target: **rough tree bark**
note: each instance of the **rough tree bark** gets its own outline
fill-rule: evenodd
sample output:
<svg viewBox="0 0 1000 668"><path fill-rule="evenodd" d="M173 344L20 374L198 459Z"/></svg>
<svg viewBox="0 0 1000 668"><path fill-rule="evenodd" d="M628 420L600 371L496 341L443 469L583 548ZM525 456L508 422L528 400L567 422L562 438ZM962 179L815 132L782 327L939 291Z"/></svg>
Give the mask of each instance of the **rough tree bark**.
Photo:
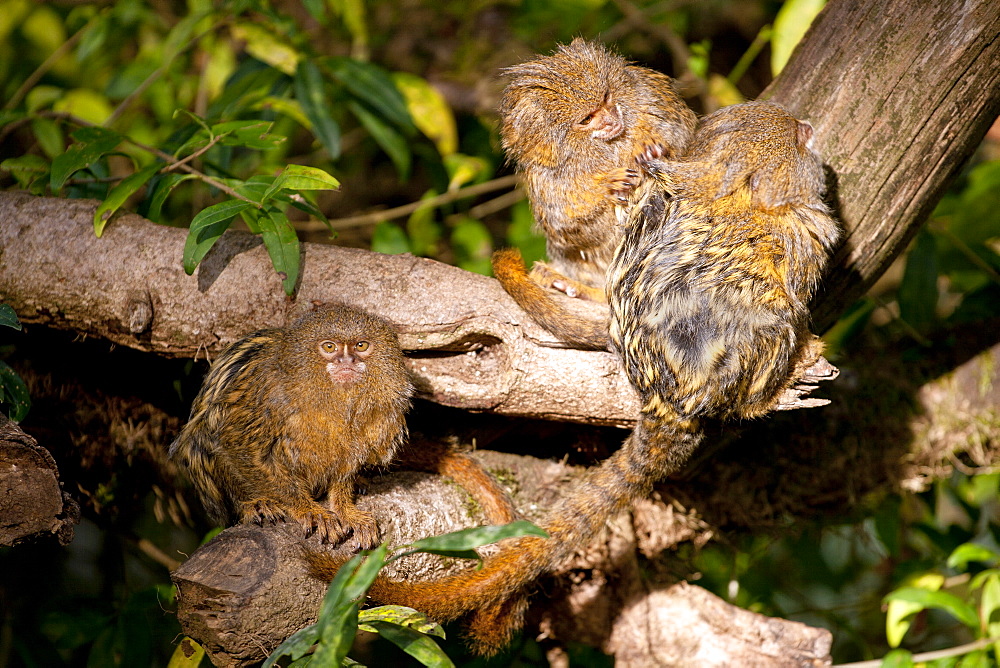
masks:
<svg viewBox="0 0 1000 668"><path fill-rule="evenodd" d="M0 412L0 547L9 546L53 536L64 546L73 539L75 525L79 520L79 506L62 488L58 468L51 454Z"/></svg>
<svg viewBox="0 0 1000 668"><path fill-rule="evenodd" d="M862 2L845 0L829 2L813 23L784 69L762 96L785 105L793 113L812 122L816 131L815 147L831 169L836 209L847 236L825 281L826 293L817 300L813 313L820 330L827 328L844 308L863 294L905 247L940 198L949 181L980 142L1000 111L1000 6L992 0L873 0Z"/></svg>

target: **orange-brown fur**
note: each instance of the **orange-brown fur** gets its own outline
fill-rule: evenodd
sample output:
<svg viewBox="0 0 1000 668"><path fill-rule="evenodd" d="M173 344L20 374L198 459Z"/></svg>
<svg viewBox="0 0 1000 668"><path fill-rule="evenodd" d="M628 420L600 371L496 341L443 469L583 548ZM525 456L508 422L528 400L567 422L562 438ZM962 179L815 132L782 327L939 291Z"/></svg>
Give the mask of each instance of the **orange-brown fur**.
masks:
<svg viewBox="0 0 1000 668"><path fill-rule="evenodd" d="M510 80L499 105L502 145L522 175L536 220L545 235L549 263L537 263L528 275L518 251L502 251L494 256L494 273L511 296L540 324L561 339L584 348L606 348L606 335L593 336L590 323L555 316L549 293L538 287L559 289L569 295L604 302L605 273L622 233L616 217L641 179L640 160L653 157L676 158L683 152L695 127L695 116L674 89L673 81L664 74L632 64L598 44L577 39L553 53L507 69Z"/></svg>

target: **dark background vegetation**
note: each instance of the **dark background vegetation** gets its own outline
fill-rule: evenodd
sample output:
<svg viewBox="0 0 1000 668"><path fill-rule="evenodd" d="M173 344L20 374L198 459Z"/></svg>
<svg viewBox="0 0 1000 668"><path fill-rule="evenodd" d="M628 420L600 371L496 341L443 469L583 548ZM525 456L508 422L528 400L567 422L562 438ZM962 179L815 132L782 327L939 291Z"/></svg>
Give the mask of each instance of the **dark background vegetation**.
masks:
<svg viewBox="0 0 1000 668"><path fill-rule="evenodd" d="M218 146L200 157L202 170L223 177L273 173L286 163L311 164L339 179L340 191L315 193L314 203L331 221L332 229L302 212L289 214L300 239L423 255L488 274L491 249L517 244L529 261L543 252L523 197L500 190L389 220L351 221L373 208L387 209L510 174L497 144L494 108L502 84L500 69L580 35L605 40L631 59L678 76L689 104L699 112L758 95L772 78L771 46L765 40L782 4L777 2L579 0L484 2L188 2L40 3L0 0L0 99L9 101L0 120L0 161L36 155L40 163L3 163L0 186L46 192L48 179L25 167L45 163L63 151L75 126L63 113L99 124L136 90L113 127L125 136L168 150L183 141L186 118L174 113L180 107L207 119L264 118L289 141L267 151ZM167 569L197 547L210 527L164 477L164 450L177 432L204 370L204 364L163 359L39 328L22 332L0 327L0 358L17 371L34 403L20 425L55 454L68 490L80 500L84 517L71 544L59 550L45 543L0 549L0 665L164 665L179 637ZM943 454L937 470L858 500L849 513L816 511L812 522L722 533L705 547L686 545L676 553L676 571L740 606L832 629L836 661L878 658L888 652L883 596L916 575L940 571L963 597L969 577L990 564L949 569L944 562L953 549L969 541L1000 550L997 519L1000 476L988 462ZM916 383L947 371L926 364L950 349L961 358L962 330L996 327L1000 310L1000 131L995 131L966 166L908 251L827 336L831 358L844 371L840 383L850 387L877 365L911 369ZM618 431L504 421L510 445L542 432L553 456L569 453L582 464L604 455L621 438ZM334 124L320 130L297 99L294 72L281 69L283 49L325 62L342 75L325 79L319 108ZM110 185L151 156L133 146L68 181L61 195L104 198ZM962 644L977 634L944 612L928 611L916 618L903 644L914 651ZM158 217L164 224L185 226L218 192L191 181L172 190ZM539 649L527 639L495 663L545 664ZM414 92L407 108L421 119L393 114L401 98L396 87L371 88L371 72ZM414 419L469 420L457 412L421 404ZM573 655L581 665L597 665L602 658L582 647ZM127 207L150 216L151 198L138 196ZM996 657L980 652L967 665L992 665ZM54 53L55 59L36 82L28 79Z"/></svg>

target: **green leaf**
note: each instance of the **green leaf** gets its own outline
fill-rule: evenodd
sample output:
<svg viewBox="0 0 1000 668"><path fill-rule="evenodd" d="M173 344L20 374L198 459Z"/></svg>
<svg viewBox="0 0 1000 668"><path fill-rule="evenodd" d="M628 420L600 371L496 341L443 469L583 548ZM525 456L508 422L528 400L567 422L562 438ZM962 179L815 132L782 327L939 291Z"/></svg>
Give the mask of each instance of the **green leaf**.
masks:
<svg viewBox="0 0 1000 668"><path fill-rule="evenodd" d="M8 405L8 417L15 422L19 422L25 418L31 407L30 396L26 385L13 369L4 362L0 361L0 404Z"/></svg>
<svg viewBox="0 0 1000 668"><path fill-rule="evenodd" d="M294 164L290 164L285 167L262 196L261 202L265 202L272 197L280 190L335 190L339 188L340 184L338 180L323 170L313 167Z"/></svg>
<svg viewBox="0 0 1000 668"><path fill-rule="evenodd" d="M344 85L351 94L371 107L390 123L406 131L412 132L414 126L404 98L387 72L381 68L373 64L346 57L331 57L325 61L334 77Z"/></svg>
<svg viewBox="0 0 1000 668"><path fill-rule="evenodd" d="M293 295L298 279L300 267L300 246L297 234L287 217L282 211L272 208L268 208L263 215L258 216L257 220L263 240L276 271L282 275L283 287L287 295ZM244 215L253 212L252 208L243 212Z"/></svg>
<svg viewBox="0 0 1000 668"><path fill-rule="evenodd" d="M164 166L162 162L154 162L124 179L112 189L96 210L93 219L95 235L100 238L107 223L113 215L125 202L131 196L144 185Z"/></svg>
<svg viewBox="0 0 1000 668"><path fill-rule="evenodd" d="M407 236L401 227L389 221L382 221L375 226L372 237L371 246L371 250L377 252L387 254L399 254L411 252L411 250Z"/></svg>
<svg viewBox="0 0 1000 668"><path fill-rule="evenodd" d="M78 88L69 90L58 100L53 103L52 107L55 112L67 113L99 126L107 121L113 110L111 103L103 93L87 88Z"/></svg>
<svg viewBox="0 0 1000 668"><path fill-rule="evenodd" d="M401 626L388 622L375 620L367 624L381 636L396 645L406 653L419 661L422 665L437 668L453 668L454 664L441 648L431 638L405 626Z"/></svg>
<svg viewBox="0 0 1000 668"><path fill-rule="evenodd" d="M979 630L979 621L975 609L970 605L955 595L942 591L932 591L925 589L913 587L904 587L891 592L883 598L884 602L900 601L919 605L920 609L933 608L944 610L972 629Z"/></svg>
<svg viewBox="0 0 1000 668"><path fill-rule="evenodd" d="M417 128L435 144L440 155L446 157L456 153L458 146L458 135L456 122L451 109L443 95L423 78L414 74L402 72L392 73L392 79L403 97L409 114Z"/></svg>
<svg viewBox="0 0 1000 668"><path fill-rule="evenodd" d="M21 188L27 188L32 181L48 173L49 167L49 163L39 156L32 154L6 159L0 163L0 169L8 170L15 178Z"/></svg>
<svg viewBox="0 0 1000 668"><path fill-rule="evenodd" d="M346 657L357 633L357 618L359 606L355 601L340 609L326 619L320 639L312 660L318 666L339 666Z"/></svg>
<svg viewBox="0 0 1000 668"><path fill-rule="evenodd" d="M304 60L299 63L294 80L295 96L311 125L310 129L330 155L331 159L336 159L340 156L341 146L341 135L339 126L333 118L322 76L318 68L312 61Z"/></svg>
<svg viewBox="0 0 1000 668"><path fill-rule="evenodd" d="M886 654L882 659L881 668L913 668L914 665L911 652L904 649L895 649Z"/></svg>
<svg viewBox="0 0 1000 668"><path fill-rule="evenodd" d="M380 117L372 113L361 104L351 99L348 103L349 108L375 140L385 151L393 162L401 178L405 180L409 173L411 158L411 154L408 143L405 137L391 126L383 121Z"/></svg>
<svg viewBox="0 0 1000 668"><path fill-rule="evenodd" d="M825 0L786 0L775 19L772 37L772 50L771 67L773 76L777 76L784 67L795 47L801 40L816 16L825 4Z"/></svg>
<svg viewBox="0 0 1000 668"><path fill-rule="evenodd" d="M65 139L62 127L54 119L38 117L31 120L31 125L32 131L42 150L50 160L64 152L65 148Z"/></svg>
<svg viewBox="0 0 1000 668"><path fill-rule="evenodd" d="M443 162L449 176L448 191L453 190L478 179L486 173L489 166L486 160L480 157L455 153L445 156Z"/></svg>
<svg viewBox="0 0 1000 668"><path fill-rule="evenodd" d="M0 303L0 326L6 326L18 330L22 330L22 326L13 308L7 304Z"/></svg>
<svg viewBox="0 0 1000 668"><path fill-rule="evenodd" d="M939 294L937 285L938 275L936 246L933 236L924 228L918 234L907 256L903 277L900 284L897 296L901 319L920 332L926 332L936 320L936 312Z"/></svg>
<svg viewBox="0 0 1000 668"><path fill-rule="evenodd" d="M898 647L910 626L910 617L926 607L919 603L905 600L890 600L887 605L886 626L886 633L887 641L890 647ZM910 578L906 582L907 588L921 587L925 590L936 591L944 584L944 576L937 573L926 573Z"/></svg>
<svg viewBox="0 0 1000 668"><path fill-rule="evenodd" d="M184 636L178 644L171 656L166 668L198 668L205 654L204 648L198 643L189 637Z"/></svg>
<svg viewBox="0 0 1000 668"><path fill-rule="evenodd" d="M55 190L60 189L68 178L77 171L87 167L115 149L123 139L117 132L99 127L88 127L79 129L70 135L77 141L64 152L53 159L50 182L50 186Z"/></svg>
<svg viewBox="0 0 1000 668"><path fill-rule="evenodd" d="M457 265L466 270L486 275L491 274L492 235L482 222L464 215L454 226L451 236L451 243L458 259Z"/></svg>
<svg viewBox="0 0 1000 668"><path fill-rule="evenodd" d="M241 200L229 200L210 206L198 213L192 221L186 241L183 256L183 265L186 273L190 275L218 239L228 228L232 220L236 215L253 206L251 203Z"/></svg>
<svg viewBox="0 0 1000 668"><path fill-rule="evenodd" d="M490 544L508 538L526 536L535 536L547 538L548 534L536 525L526 520L521 520L503 525L491 525L471 528L437 536L421 539L407 546L407 551L418 551L447 556L459 556L465 558L470 558L463 556L477 547Z"/></svg>
<svg viewBox="0 0 1000 668"><path fill-rule="evenodd" d="M239 22L232 27L232 33L235 38L245 41L246 45L246 51L255 58L269 65L279 71L290 76L294 75L298 64L302 56L285 38L272 32L262 25L248 22Z"/></svg>
<svg viewBox="0 0 1000 668"><path fill-rule="evenodd" d="M424 634L445 638L445 633L440 624L431 620L423 613L408 607L397 605L385 605L359 611L359 628L366 631L375 632L374 628L366 628L367 624L373 621L383 621L411 628Z"/></svg>
<svg viewBox="0 0 1000 668"><path fill-rule="evenodd" d="M262 664L262 668L270 668L275 665L278 659L287 655L294 661L305 655L317 641L319 636L317 624L312 624L297 631L283 641L267 658Z"/></svg>
<svg viewBox="0 0 1000 668"><path fill-rule="evenodd" d="M210 128L214 134L223 136L218 143L227 146L234 146L265 151L273 149L287 141L287 137L269 132L274 123L266 121L231 121L214 125Z"/></svg>
<svg viewBox="0 0 1000 668"><path fill-rule="evenodd" d="M985 579L980 601L980 618L983 624L986 637L991 638L1000 638L1000 573L992 571ZM995 656L1000 663L1000 641L992 645Z"/></svg>
<svg viewBox="0 0 1000 668"><path fill-rule="evenodd" d="M949 556L947 562L947 566L962 571L967 570L969 562L981 562L995 565L1000 559L1000 555L995 551L980 545L972 543L966 543L957 547Z"/></svg>
<svg viewBox="0 0 1000 668"><path fill-rule="evenodd" d="M148 197L149 203L148 207L144 214L146 218L154 222L159 222L162 211L162 207L167 197L172 191L177 186L182 182L196 178L193 174L180 174L171 172L160 176L153 180L153 187L151 196Z"/></svg>

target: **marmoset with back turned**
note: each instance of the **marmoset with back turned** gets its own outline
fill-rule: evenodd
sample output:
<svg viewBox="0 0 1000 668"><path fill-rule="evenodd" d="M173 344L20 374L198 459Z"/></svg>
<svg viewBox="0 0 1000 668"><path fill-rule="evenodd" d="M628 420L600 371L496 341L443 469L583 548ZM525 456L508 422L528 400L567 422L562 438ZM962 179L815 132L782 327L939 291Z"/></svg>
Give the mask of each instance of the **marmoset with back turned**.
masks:
<svg viewBox="0 0 1000 668"><path fill-rule="evenodd" d="M353 505L354 483L361 468L388 465L407 438L406 416L413 390L395 333L384 320L347 305L332 304L305 315L286 327L258 331L231 345L212 365L192 406L190 419L170 448L170 456L182 462L211 520L225 526L238 522L264 524L293 520L302 524L307 536L318 532L325 542L339 542L350 535L360 548L374 548L380 535L374 519Z"/></svg>
<svg viewBox="0 0 1000 668"><path fill-rule="evenodd" d="M655 158L675 159L683 153L694 131L696 117L679 96L670 76L633 64L599 44L577 39L553 53L504 70L511 78L499 104L501 143L520 173L536 220L545 236L549 263L536 263L528 275L518 250L501 250L493 256L494 273L514 300L538 323L563 340L585 348L606 348L606 335L578 340L575 321L553 316L552 296L544 288L554 288L572 296L604 302L605 272L621 237L619 216L642 177L639 160Z"/></svg>

